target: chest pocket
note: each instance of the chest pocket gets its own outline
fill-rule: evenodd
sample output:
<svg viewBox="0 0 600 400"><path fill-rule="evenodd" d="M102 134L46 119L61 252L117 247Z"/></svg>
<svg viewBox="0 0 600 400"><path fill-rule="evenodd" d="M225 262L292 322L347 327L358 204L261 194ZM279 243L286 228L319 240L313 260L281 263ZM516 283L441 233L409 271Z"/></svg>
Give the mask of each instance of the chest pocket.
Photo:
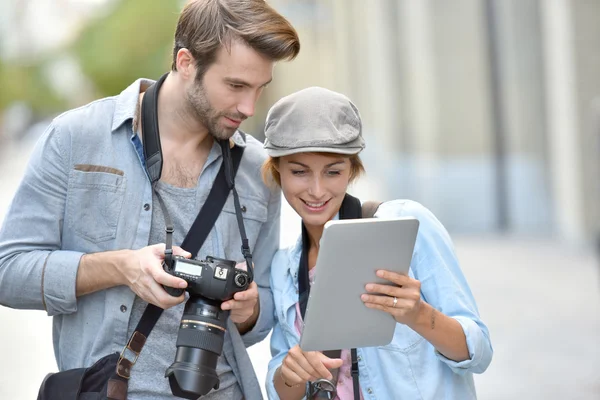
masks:
<svg viewBox="0 0 600 400"><path fill-rule="evenodd" d="M267 202L255 197L252 197L239 193L240 206L242 211L244 225L251 250L254 249L259 232L262 226L267 220L268 211L267 210ZM234 204L233 197L231 194L228 198L220 216L223 220L222 232L228 240L221 241L230 249L225 249L227 255L227 250L231 251L234 255L240 252L241 241Z"/></svg>
<svg viewBox="0 0 600 400"><path fill-rule="evenodd" d="M82 237L95 243L110 240L116 238L117 226L123 205L125 188L125 178L122 171L111 168L99 166L77 166L70 173L66 207L66 221L67 227Z"/></svg>

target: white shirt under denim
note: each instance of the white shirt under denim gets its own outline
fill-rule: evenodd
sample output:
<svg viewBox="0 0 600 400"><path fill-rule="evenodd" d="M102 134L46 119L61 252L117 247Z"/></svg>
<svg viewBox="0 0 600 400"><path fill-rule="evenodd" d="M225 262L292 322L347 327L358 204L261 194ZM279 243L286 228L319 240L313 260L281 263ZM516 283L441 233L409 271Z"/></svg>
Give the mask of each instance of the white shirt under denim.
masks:
<svg viewBox="0 0 600 400"><path fill-rule="evenodd" d="M467 400L476 398L473 373L483 373L491 362L493 352L487 327L480 319L475 301L459 265L449 236L445 229L432 213L416 202L404 200L382 203L374 217L385 218L413 216L419 220L420 224L409 275L421 282L421 296L425 301L444 314L457 320L461 325L466 336L470 359L462 362L454 362L441 355L428 341L405 325L397 324L393 340L389 345L380 347L358 348L360 387L365 400L377 399L438 400ZM299 343L299 336L294 326L297 310L295 305L298 301L298 270L302 246L300 238L294 247L277 252L271 267L271 288L273 292L276 312L276 323L271 338L272 359L269 364L266 387L270 399L278 399L273 383L274 373L281 364L289 349Z"/></svg>
<svg viewBox="0 0 600 400"><path fill-rule="evenodd" d="M117 96L100 100L63 114L54 120L38 142L0 231L0 304L11 308L45 310L53 318L53 340L56 359L60 371L90 365L103 356L121 350L128 341L128 327L135 296L128 286L115 287L76 298L76 278L80 259L83 254L121 249L139 249L149 244L152 216L152 188L144 167L142 143L132 129L140 92L152 82L139 79ZM247 398L254 399L263 397L245 347L264 339L273 325L273 306L269 283L270 263L279 243L280 192L268 190L263 184L260 169L266 155L261 143L248 135L246 144L237 132L233 137L237 146L246 146L236 179L236 186L244 212L245 227L254 256L255 271L254 276L259 289L261 313L254 329L241 337L229 319L228 330L231 336L232 348L224 348L224 354ZM243 262L240 237L231 194L198 255L199 260L209 255ZM195 198L198 211L205 201L222 162L221 149L216 143L211 150L199 179ZM153 341L170 340L151 334L140 357L150 357L147 351Z"/></svg>

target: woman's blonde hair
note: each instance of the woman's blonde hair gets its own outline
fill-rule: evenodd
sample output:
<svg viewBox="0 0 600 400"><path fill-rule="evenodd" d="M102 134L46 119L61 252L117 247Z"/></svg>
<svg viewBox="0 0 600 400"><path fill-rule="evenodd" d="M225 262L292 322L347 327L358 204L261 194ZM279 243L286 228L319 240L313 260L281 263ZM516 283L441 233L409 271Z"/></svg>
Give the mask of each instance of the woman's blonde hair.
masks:
<svg viewBox="0 0 600 400"><path fill-rule="evenodd" d="M279 170L279 163L280 157L270 157L263 163L262 172L263 181L269 186L275 185L281 188L281 176ZM358 154L347 156L343 156L350 160L351 169L349 182L351 183L365 172L364 166ZM327 153L317 153L320 154L338 156L341 154Z"/></svg>

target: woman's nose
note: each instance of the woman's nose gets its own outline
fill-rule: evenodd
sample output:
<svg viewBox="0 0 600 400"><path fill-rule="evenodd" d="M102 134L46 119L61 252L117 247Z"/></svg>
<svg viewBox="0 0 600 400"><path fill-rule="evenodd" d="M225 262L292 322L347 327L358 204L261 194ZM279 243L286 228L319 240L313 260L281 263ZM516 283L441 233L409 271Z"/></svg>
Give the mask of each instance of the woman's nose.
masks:
<svg viewBox="0 0 600 400"><path fill-rule="evenodd" d="M324 193L324 188L322 182L320 178L316 178L314 179L313 179L310 186L309 187L309 193L317 199L319 199Z"/></svg>

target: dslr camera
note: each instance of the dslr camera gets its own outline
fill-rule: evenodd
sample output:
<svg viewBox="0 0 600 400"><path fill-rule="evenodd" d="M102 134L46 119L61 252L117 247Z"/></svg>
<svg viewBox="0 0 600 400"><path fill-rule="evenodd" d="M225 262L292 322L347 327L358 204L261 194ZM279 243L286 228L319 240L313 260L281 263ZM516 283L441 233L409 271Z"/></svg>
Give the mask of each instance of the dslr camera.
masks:
<svg viewBox="0 0 600 400"><path fill-rule="evenodd" d="M193 260L173 255L169 266L167 261L163 265L164 270L170 274L185 280L188 284L186 289L190 295L185 305L178 333L176 345L177 349L174 363L166 371L164 376L168 378L173 396L189 399L195 399L206 394L212 389L218 389L219 381L216 371L217 361L222 352L224 338L229 311L220 310L222 302L232 299L235 293L246 290L252 281L252 277L247 271L235 268L236 262L209 256L204 260ZM171 296L180 296L185 290L163 286Z"/></svg>

